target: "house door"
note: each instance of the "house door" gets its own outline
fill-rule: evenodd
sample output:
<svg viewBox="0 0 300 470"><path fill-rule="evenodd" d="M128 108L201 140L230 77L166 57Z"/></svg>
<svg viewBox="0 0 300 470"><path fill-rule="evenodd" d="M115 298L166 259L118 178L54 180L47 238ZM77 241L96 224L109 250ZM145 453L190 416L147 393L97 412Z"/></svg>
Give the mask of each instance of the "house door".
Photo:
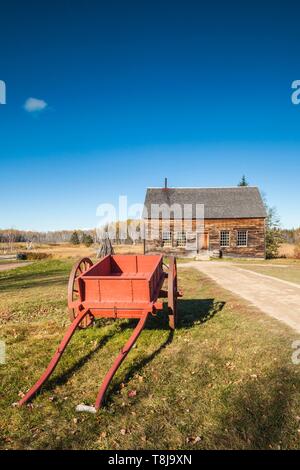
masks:
<svg viewBox="0 0 300 470"><path fill-rule="evenodd" d="M202 250L208 250L209 248L209 233L207 232L203 232L205 233L199 233L198 236L198 252Z"/></svg>

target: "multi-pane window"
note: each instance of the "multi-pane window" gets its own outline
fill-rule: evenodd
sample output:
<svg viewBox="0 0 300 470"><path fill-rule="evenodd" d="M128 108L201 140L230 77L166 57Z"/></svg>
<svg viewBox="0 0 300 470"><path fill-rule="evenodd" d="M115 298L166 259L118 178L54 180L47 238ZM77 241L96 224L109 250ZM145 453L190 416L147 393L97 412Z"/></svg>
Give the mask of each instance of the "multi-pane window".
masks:
<svg viewBox="0 0 300 470"><path fill-rule="evenodd" d="M164 231L163 230L162 235L163 246L168 247L172 246L172 242L171 233L170 231Z"/></svg>
<svg viewBox="0 0 300 470"><path fill-rule="evenodd" d="M186 245L186 233L184 232L177 232L176 234L176 238L177 246L180 247L185 247Z"/></svg>
<svg viewBox="0 0 300 470"><path fill-rule="evenodd" d="M230 232L228 231L221 231L220 234L220 247L229 247L230 245Z"/></svg>
<svg viewBox="0 0 300 470"><path fill-rule="evenodd" d="M247 247L248 237L247 231L245 230L241 230L237 232L237 246L240 247Z"/></svg>

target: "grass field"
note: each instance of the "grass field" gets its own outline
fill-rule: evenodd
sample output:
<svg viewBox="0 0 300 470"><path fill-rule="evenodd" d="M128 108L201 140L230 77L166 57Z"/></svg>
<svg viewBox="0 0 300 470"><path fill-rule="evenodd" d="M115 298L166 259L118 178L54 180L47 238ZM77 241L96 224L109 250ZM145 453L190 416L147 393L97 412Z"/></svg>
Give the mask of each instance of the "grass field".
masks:
<svg viewBox="0 0 300 470"><path fill-rule="evenodd" d="M283 265L273 266L268 265L264 266L258 265L260 266L253 266L245 265L245 269L253 271L262 274L274 277L283 280L295 283L300 285L300 264L294 264L287 266Z"/></svg>
<svg viewBox="0 0 300 470"><path fill-rule="evenodd" d="M237 264L246 269L255 272L298 284L300 284L300 260L294 259L288 258L290 259L279 259L263 260L231 259L227 259L217 260L220 262L227 262Z"/></svg>
<svg viewBox="0 0 300 470"><path fill-rule="evenodd" d="M69 323L66 313L66 285L72 260L51 260L0 273L0 339L5 340L7 347L7 363L0 366L1 381L0 424L1 448L8 449L214 449L279 449L295 449L300 447L300 367L291 363L291 342L298 337L289 328L262 314L222 289L196 271L180 266L180 285L185 294L179 305L180 324L174 335L168 330L166 322L158 318L152 318L112 383L106 406L96 415L75 413L75 406L79 403L93 404L102 379L119 350L132 331L133 321L104 321L95 327L76 333L51 379L31 405L20 409L12 406L40 375Z"/></svg>
<svg viewBox="0 0 300 470"><path fill-rule="evenodd" d="M83 244L77 245L73 245L69 243L61 243L59 244L34 244L31 251L35 253L45 253L51 255L51 258L56 259L72 259L76 257L80 258L85 256L90 257L95 257L97 249L99 248L99 245L94 245L87 247ZM143 244L131 245L114 245L114 249L117 254L143 253ZM26 244L22 243L15 243L13 249L13 253L22 252L27 252ZM10 254L7 244L0 243L0 254L3 253Z"/></svg>
<svg viewBox="0 0 300 470"><path fill-rule="evenodd" d="M217 261L221 263L230 263L250 265L257 266L257 265L270 266L276 265L281 266L281 265L288 266L300 266L300 261L299 259L291 258L285 258L265 259L243 258L231 258L227 257L229 258L214 258L213 261Z"/></svg>

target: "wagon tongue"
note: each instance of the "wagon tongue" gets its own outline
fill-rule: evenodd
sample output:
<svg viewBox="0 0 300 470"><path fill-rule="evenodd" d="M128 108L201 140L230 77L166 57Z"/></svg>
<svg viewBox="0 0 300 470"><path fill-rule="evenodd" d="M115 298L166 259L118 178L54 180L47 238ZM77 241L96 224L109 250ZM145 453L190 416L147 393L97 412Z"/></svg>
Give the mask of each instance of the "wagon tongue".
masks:
<svg viewBox="0 0 300 470"><path fill-rule="evenodd" d="M93 413L93 414L97 412L96 408L93 406L89 406L84 404L80 404L76 406L76 411L79 412L86 412Z"/></svg>

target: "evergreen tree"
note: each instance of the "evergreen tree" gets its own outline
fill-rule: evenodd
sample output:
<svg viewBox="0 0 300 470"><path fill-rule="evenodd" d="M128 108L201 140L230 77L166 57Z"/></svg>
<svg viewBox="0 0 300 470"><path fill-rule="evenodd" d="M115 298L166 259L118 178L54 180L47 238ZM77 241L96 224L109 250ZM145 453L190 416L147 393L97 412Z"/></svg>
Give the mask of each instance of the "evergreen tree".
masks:
<svg viewBox="0 0 300 470"><path fill-rule="evenodd" d="M93 243L94 242L92 236L90 234L86 234L84 231L81 238L81 242L87 247L91 246Z"/></svg>
<svg viewBox="0 0 300 470"><path fill-rule="evenodd" d="M238 186L242 187L247 186L249 186L249 184L247 180L245 175L243 175L239 183L238 182Z"/></svg>
<svg viewBox="0 0 300 470"><path fill-rule="evenodd" d="M265 207L267 213L266 224L266 258L270 259L278 257L279 247L283 241L282 233L280 227L281 223L280 222L280 218L277 213L276 207L269 207L267 203L265 195L263 195L263 199Z"/></svg>
<svg viewBox="0 0 300 470"><path fill-rule="evenodd" d="M71 236L70 241L73 245L79 245L80 243L79 237L77 232L75 231L74 231Z"/></svg>

